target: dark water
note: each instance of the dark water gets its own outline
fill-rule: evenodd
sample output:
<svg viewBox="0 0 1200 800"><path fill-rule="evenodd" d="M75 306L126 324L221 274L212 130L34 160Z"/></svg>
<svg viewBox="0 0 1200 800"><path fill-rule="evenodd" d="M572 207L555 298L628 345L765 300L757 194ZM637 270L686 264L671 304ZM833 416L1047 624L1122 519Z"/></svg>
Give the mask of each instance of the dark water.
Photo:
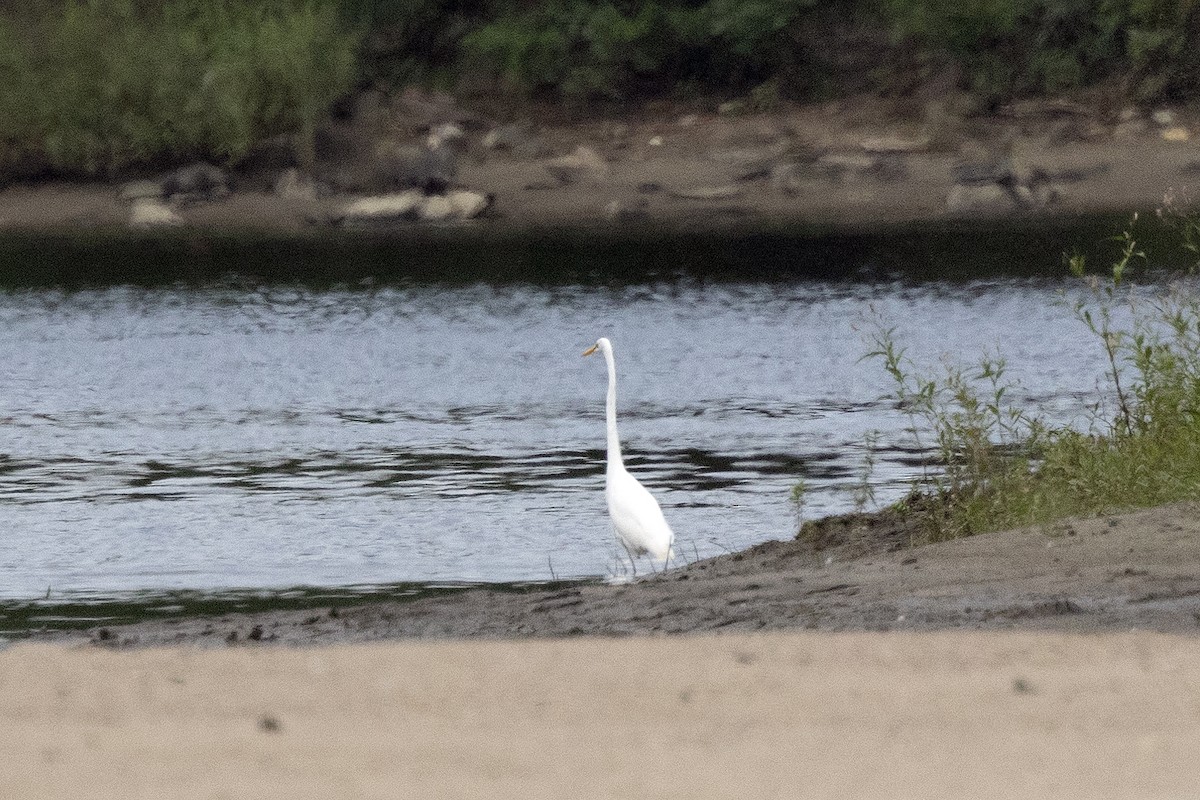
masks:
<svg viewBox="0 0 1200 800"><path fill-rule="evenodd" d="M1030 406L1060 420L1078 414L1103 371L1102 352L1063 303L1060 279L912 280L870 264L827 264L815 255L817 270L742 280L683 271L631 281L586 271L567 281L357 280L332 283L254 279L252 262L237 277L142 285L45 287L14 279L0 295L0 519L0 598L120 596L135 591L525 581L611 574L618 567L603 500L605 365L579 354L601 334L614 340L619 377L619 414L627 464L658 495L686 560L793 535L797 514L787 498L797 479L809 485L805 515L819 516L852 508L868 431L878 430L877 464L870 479L880 503L898 498L922 468L879 365L859 360L867 348L859 329L874 315L893 326L917 361L970 360L1001 349ZM25 261L9 260L10 279Z"/></svg>

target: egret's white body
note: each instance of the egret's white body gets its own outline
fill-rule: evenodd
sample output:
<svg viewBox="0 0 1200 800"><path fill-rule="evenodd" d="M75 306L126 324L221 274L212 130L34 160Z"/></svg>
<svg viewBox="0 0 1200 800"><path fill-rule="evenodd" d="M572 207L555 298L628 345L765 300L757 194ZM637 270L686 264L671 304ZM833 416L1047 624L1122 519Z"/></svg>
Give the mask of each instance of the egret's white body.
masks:
<svg viewBox="0 0 1200 800"><path fill-rule="evenodd" d="M665 561L670 557L674 537L657 501L644 486L625 469L621 455L616 419L616 372L611 343L607 338L601 338L583 354L590 355L598 350L605 356L608 372L608 386L606 410L607 440L606 498L615 535L625 549L636 574L635 556L648 555L653 559Z"/></svg>

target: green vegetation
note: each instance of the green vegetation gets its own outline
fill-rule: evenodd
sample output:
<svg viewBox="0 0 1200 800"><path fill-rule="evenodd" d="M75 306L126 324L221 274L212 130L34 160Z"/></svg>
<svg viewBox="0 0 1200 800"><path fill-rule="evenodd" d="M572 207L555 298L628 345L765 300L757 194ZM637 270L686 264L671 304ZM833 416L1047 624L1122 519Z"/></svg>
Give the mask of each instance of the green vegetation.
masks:
<svg viewBox="0 0 1200 800"><path fill-rule="evenodd" d="M1129 278L1143 257L1131 233L1119 237L1120 251L1106 276L1086 275L1082 258L1071 259L1072 269L1089 288L1084 299L1074 304L1075 317L1093 333L1108 358L1107 386L1087 415L1088 426L1053 427L1010 402L1015 386L1008 378L1002 356L986 356L972 369L950 365L940 377L922 377L897 343L893 329L876 328L870 357L878 358L895 382L899 404L910 417L918 445L931 446L942 469L924 477L904 506L915 502L925 538L937 540L1030 524L1200 498L1200 291L1192 272L1162 283L1137 286ZM1200 227L1194 219L1180 222L1182 244L1193 256L1200 251Z"/></svg>
<svg viewBox="0 0 1200 800"><path fill-rule="evenodd" d="M634 4L596 3L579 0L557 0L504 16L471 32L462 40L463 54L467 61L522 91L556 92L567 98L623 99L635 94L670 93L680 85L708 87L708 91L759 84L777 75L796 76L804 54L792 35L793 29L815 13L816 0L771 0L755 2L736 0L709 0L703 3L653 2Z"/></svg>
<svg viewBox="0 0 1200 800"><path fill-rule="evenodd" d="M343 31L333 6L275 0L242 3L229 0L173 0L162 4L115 0L72 1L60 4L44 4L0 17L0 62L5 90L0 96L0 162L29 158L43 160L56 171L104 175L134 164L193 157L233 160L244 155L259 141L277 134L295 135L298 158L312 161L314 132L333 100L349 89L355 76L356 38Z"/></svg>
<svg viewBox="0 0 1200 800"><path fill-rule="evenodd" d="M537 97L574 105L663 97L679 100L739 97L745 109L772 109L784 100L819 100L856 91L904 92L935 74L961 74L961 83L989 103L1024 94L1106 85L1120 99L1195 101L1200 80L1200 5L1190 0L1015 0L1006 3L940 0L674 0L584 2L580 0L247 0L37 0L0 10L0 171L26 161L62 173L111 174L130 166L203 157L234 163L265 137L294 135L300 161L312 160L314 130L335 103L364 86L396 91L412 83L490 98Z"/></svg>
<svg viewBox="0 0 1200 800"><path fill-rule="evenodd" d="M1169 96L1180 100L1195 93L1200 70L1200 56L1192 45L1200 32L1200 7L1189 0L1138 0L1130 3L1111 0L1015 0L999 3L976 0L882 0L884 15L894 36L919 43L929 55L947 57L963 68L971 88L988 99L999 99L1020 93L1057 91L1075 88L1114 76L1128 78L1130 92L1139 99L1148 100Z"/></svg>

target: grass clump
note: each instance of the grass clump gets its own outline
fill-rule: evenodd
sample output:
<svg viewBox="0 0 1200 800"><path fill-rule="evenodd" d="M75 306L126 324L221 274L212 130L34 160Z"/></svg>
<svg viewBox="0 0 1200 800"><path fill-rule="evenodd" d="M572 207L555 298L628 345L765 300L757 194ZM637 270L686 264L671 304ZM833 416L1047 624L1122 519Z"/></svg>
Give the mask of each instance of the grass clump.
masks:
<svg viewBox="0 0 1200 800"><path fill-rule="evenodd" d="M933 541L1076 516L1092 516L1122 510L1200 498L1200 288L1193 271L1148 285L1137 286L1129 277L1144 258L1132 234L1119 237L1121 252L1104 276L1087 274L1082 259L1072 259L1072 268L1088 289L1072 308L1075 316L1095 337L1107 356L1106 379L1098 398L1073 425L1054 426L1018 407L1013 397L1018 384L1009 378L1004 359L996 353L969 367L947 365L941 375L925 377L906 356L892 329L878 325L871 337L873 348L867 357L879 359L893 379L900 407L910 416L917 445L933 449L938 469L927 473L915 488L915 495L898 506L918 508L920 539ZM1184 245L1196 253L1200 225L1184 222Z"/></svg>
<svg viewBox="0 0 1200 800"><path fill-rule="evenodd" d="M70 0L64 3L38 3L0 15L0 68L5 86L0 96L0 161L34 158L63 173L110 174L132 165L199 157L230 161L245 155L257 141L279 134L293 135L298 160L311 164L315 129L333 101L349 89L355 76L357 39L342 28L334 5L296 0L254 0L242 4L226 0L169 0L163 3L143 3L132 0Z"/></svg>

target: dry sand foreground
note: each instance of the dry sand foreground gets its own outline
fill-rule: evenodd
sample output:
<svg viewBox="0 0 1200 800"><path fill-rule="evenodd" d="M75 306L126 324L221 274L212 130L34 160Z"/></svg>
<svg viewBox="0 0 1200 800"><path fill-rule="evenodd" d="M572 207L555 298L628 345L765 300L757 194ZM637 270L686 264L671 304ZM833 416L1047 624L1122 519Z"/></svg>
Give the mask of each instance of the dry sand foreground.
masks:
<svg viewBox="0 0 1200 800"><path fill-rule="evenodd" d="M0 798L259 798L540 797L1099 798L1195 797L1200 781L1200 640L1160 634L946 633L840 634L796 632L712 637L395 643L310 649L142 650L128 653L27 644L0 654Z"/></svg>

